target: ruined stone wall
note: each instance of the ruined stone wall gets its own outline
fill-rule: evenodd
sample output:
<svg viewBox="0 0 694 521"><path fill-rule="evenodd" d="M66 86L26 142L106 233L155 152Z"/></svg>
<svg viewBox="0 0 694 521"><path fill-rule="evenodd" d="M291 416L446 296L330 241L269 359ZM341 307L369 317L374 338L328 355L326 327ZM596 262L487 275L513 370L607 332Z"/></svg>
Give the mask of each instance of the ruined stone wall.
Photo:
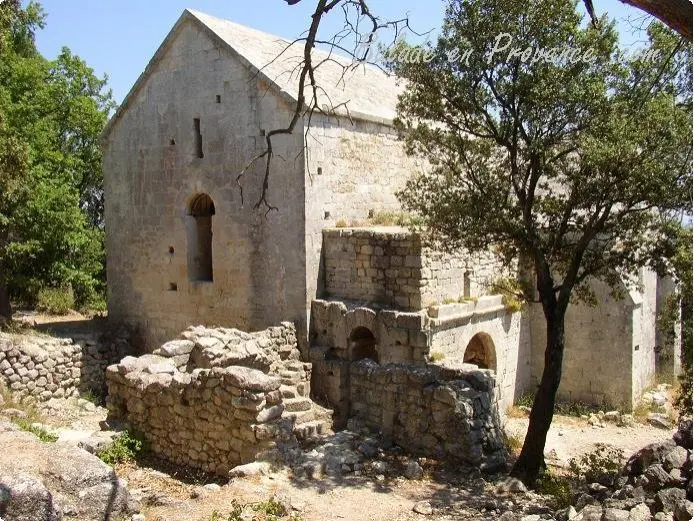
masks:
<svg viewBox="0 0 694 521"><path fill-rule="evenodd" d="M179 339L166 343L154 353L137 358L127 357L107 370L109 415L124 421L134 430L143 434L156 454L177 463L223 475L236 465L276 456L277 443L301 436L311 429L310 434L317 434L316 419L312 414L317 406L307 398L310 392L311 365L300 362L295 329L292 324L286 323L281 326L250 334L233 329L192 327L185 331Z"/></svg>
<svg viewBox="0 0 694 521"><path fill-rule="evenodd" d="M641 336L640 326L641 304L633 299L640 299L639 294L626 292L624 300L615 300L606 284L596 281L591 284L598 301L595 307L573 302L568 307L565 322L565 347L562 379L558 393L559 399L604 405L608 407L624 407L630 409L638 397L634 384L633 363L639 356ZM532 362L532 376L535 383L539 383L544 363L544 355L546 344L546 322L540 304L532 304L529 310L531 314Z"/></svg>
<svg viewBox="0 0 694 521"><path fill-rule="evenodd" d="M495 371L497 390L500 410L503 414L509 406L513 405L514 401L525 393L533 390L533 382L531 372L531 341L529 316L525 311L512 313L508 311L502 302L502 296L486 296L472 302L439 306L429 312L436 316L429 321L431 337L430 355L442 365L448 367L459 367L464 361L466 351L475 339L481 338L491 352L490 368Z"/></svg>
<svg viewBox="0 0 694 521"><path fill-rule="evenodd" d="M407 180L422 167L421 160L408 157L392 126L387 122L379 123L313 115L307 141L305 182L306 186L306 266L307 294L306 309L310 310L310 301L324 296L324 270L321 264L323 243L322 231L325 227L332 226L339 220L349 222L366 220L371 212L399 211L401 207L395 193L404 187Z"/></svg>
<svg viewBox="0 0 694 521"><path fill-rule="evenodd" d="M68 339L23 335L12 335L0 333L0 381L14 394L20 398L31 397L41 402L56 398L65 398L75 396L90 390L100 394L105 390L105 368L126 354L128 347L126 341L102 342L85 340L78 342Z"/></svg>
<svg viewBox="0 0 694 521"><path fill-rule="evenodd" d="M352 363L350 392L351 414L371 428L382 431L385 436L412 453L492 468L504 461L504 451L495 395L493 375L485 371L454 371L431 366L418 368L400 365L380 366L369 360Z"/></svg>
<svg viewBox="0 0 694 521"><path fill-rule="evenodd" d="M323 231L326 292L328 296L382 304L403 309L418 310L430 305L463 298L475 298L487 293L489 282L498 277L511 275L511 271L505 267L490 253L472 255L465 252L453 253L442 253L423 246L421 236L403 229L393 228L352 228L348 229L327 229Z"/></svg>
<svg viewBox="0 0 694 521"><path fill-rule="evenodd" d="M256 330L284 320L295 320L305 331L306 311L304 224L303 132L299 127L292 136L279 136L274 142L273 176L267 199L281 211L266 214L253 208L260 197L264 164L261 160L245 172L242 195L235 178L264 147L264 132L286 125L291 118L292 107L252 78L250 71L226 51L196 23L185 20L164 46L164 51L148 67L145 78L124 103L125 108L104 143L109 319L137 327L150 350L192 324L227 325ZM208 194L216 210L211 219L213 281L190 281L188 266L191 250L189 205L197 194ZM203 157L197 157L195 120L199 120Z"/></svg>

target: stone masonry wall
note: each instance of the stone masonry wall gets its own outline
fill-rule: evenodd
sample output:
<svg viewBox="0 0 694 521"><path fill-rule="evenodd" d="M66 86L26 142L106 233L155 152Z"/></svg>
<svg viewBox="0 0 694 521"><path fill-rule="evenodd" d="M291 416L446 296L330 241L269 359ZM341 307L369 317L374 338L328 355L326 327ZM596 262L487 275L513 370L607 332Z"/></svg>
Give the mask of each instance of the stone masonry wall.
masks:
<svg viewBox="0 0 694 521"><path fill-rule="evenodd" d="M146 347L154 349L192 324L227 325L247 330L264 328L285 320L296 321L300 328L306 324L306 301L304 243L304 162L296 156L303 150L303 132L299 127L293 136L281 136L272 144L276 155L267 199L282 211L265 213L254 210L253 203L260 199L262 165L260 160L244 173L243 198L235 179L264 147L264 132L287 125L293 108L256 79L246 66L227 52L197 24L187 20L178 27L160 55L149 65L146 78L127 100L127 108L113 126L104 145L104 181L106 196L106 235L108 259L109 320L138 328ZM189 277L188 260L196 245L188 234L193 219L187 207L197 194L207 194L214 203L215 212L211 219L213 280L197 281ZM204 157L197 157L194 120L199 121Z"/></svg>
<svg viewBox="0 0 694 521"><path fill-rule="evenodd" d="M453 254L434 251L424 246L420 236L405 229L393 228L359 228L355 229L327 229L323 231L326 292L327 296L382 304L402 309L419 310L432 304L467 297L478 297L486 293L488 283L494 278L511 274L490 253L473 255L463 252Z"/></svg>
<svg viewBox="0 0 694 521"><path fill-rule="evenodd" d="M153 354L134 358L129 356L107 370L109 392L108 405L110 416L124 420L134 430L143 434L150 443L154 452L176 463L223 475L235 466L274 456L278 442L295 440L311 423L304 422L317 406L307 398L310 391L310 364L301 363L293 324L285 323L281 326L250 334L232 329L191 327L177 340L166 343Z"/></svg>
<svg viewBox="0 0 694 521"><path fill-rule="evenodd" d="M478 370L458 371L431 366L417 368L412 366L396 365L381 366L370 360L352 363L350 379L350 396L352 416L361 420L369 427L380 430L395 443L414 453L454 461L459 461L492 469L504 462L504 447L495 398L494 377L491 372Z"/></svg>
<svg viewBox="0 0 694 521"><path fill-rule="evenodd" d="M31 397L40 402L48 401L53 398L68 398L89 390L101 393L105 388L105 368L119 359L128 351L128 344L123 340L108 342L85 340L75 342L71 339L65 339L25 335L12 335L0 333L0 381L14 394L21 398Z"/></svg>

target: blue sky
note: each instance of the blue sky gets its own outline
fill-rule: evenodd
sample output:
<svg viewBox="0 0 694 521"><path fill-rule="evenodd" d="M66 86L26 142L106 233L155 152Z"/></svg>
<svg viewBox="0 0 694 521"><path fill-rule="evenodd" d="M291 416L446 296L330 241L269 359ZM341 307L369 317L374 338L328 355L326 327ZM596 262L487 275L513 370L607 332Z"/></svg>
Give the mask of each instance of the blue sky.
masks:
<svg viewBox="0 0 694 521"><path fill-rule="evenodd" d="M37 43L40 51L48 58L54 58L64 45L80 56L100 75L107 74L116 101L120 103L182 12L186 7L198 10L290 39L299 36L308 26L311 12L315 5L315 0L304 0L294 6L289 6L282 0L42 0L42 4L47 14L46 28L37 34ZM385 19L397 19L407 12L416 31L422 32L439 27L443 16L444 4L438 0L372 0L369 4L373 12ZM640 11L625 6L616 0L600 0L594 2L599 13L606 12L619 21L623 41L630 43L634 40L628 20L641 17ZM339 22L340 13L336 13L330 17ZM337 27L334 23L325 27L329 31Z"/></svg>

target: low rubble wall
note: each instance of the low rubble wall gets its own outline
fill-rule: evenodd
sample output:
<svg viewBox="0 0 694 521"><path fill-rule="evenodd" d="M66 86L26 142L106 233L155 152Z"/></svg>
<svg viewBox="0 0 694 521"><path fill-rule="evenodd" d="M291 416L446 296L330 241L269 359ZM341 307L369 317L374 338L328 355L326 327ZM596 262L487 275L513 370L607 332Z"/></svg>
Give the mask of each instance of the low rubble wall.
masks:
<svg viewBox="0 0 694 521"><path fill-rule="evenodd" d="M476 466L481 465L489 471L505 463L505 451L495 398L493 372L481 370L451 370L435 366L417 367L393 364L381 366L370 360L366 359L352 364L350 375L350 408L352 417L362 420L367 426L381 431L395 443L413 453L453 461L459 461Z"/></svg>
<svg viewBox="0 0 694 521"><path fill-rule="evenodd" d="M27 335L13 335L0 333L0 381L15 395L20 398L32 397L41 403L54 398L64 398L78 395L82 392L91 391L102 394L105 389L105 371L108 366L121 359L129 349L126 339L118 339L110 341L94 340L77 340Z"/></svg>
<svg viewBox="0 0 694 521"><path fill-rule="evenodd" d="M300 417L312 413L313 404L307 397L310 391L310 364L301 363L294 326L285 322L282 326L251 334L232 329L193 327L184 332L179 340L168 342L152 354L136 358L128 357L107 369L109 416L123 420L134 430L145 436L154 452L173 462L223 475L235 466L274 456L278 443L282 441L292 442Z"/></svg>

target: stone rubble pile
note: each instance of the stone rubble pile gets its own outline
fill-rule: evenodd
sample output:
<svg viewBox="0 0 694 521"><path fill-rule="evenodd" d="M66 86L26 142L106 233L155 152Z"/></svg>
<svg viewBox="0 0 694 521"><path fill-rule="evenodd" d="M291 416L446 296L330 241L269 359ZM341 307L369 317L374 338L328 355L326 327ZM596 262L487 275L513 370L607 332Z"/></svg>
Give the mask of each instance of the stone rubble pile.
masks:
<svg viewBox="0 0 694 521"><path fill-rule="evenodd" d="M587 489L578 495L574 504L567 510L558 512L555 517L561 521L649 521L653 519L657 521L687 521L692 519L692 420L686 420L681 422L673 439L648 445L630 457L621 474L613 483L589 483Z"/></svg>

